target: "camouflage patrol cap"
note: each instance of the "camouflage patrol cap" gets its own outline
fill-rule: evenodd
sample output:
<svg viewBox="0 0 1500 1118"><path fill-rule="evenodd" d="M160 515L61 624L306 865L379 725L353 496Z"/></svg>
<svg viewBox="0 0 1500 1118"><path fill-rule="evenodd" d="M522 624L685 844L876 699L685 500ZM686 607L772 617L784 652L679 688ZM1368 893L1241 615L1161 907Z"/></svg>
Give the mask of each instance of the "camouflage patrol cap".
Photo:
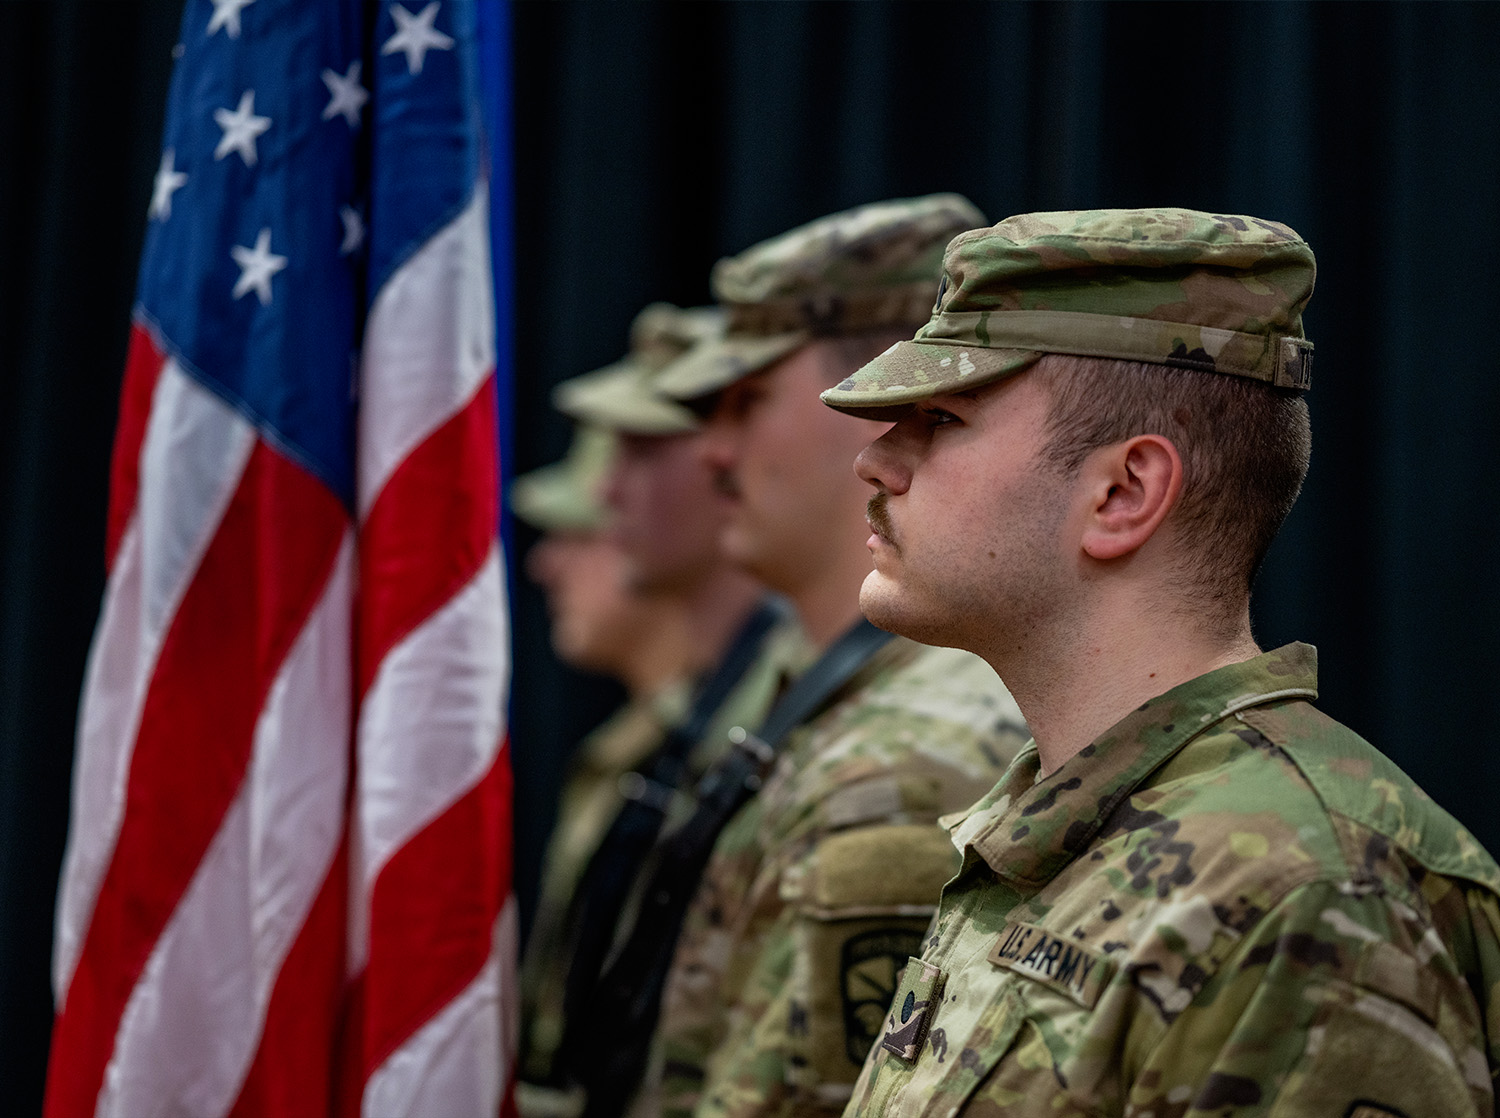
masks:
<svg viewBox="0 0 1500 1118"><path fill-rule="evenodd" d="M690 410L658 393L654 385L658 373L677 359L723 334L724 313L717 307L683 309L667 303L653 303L641 311L632 323L630 355L617 363L559 384L553 392L554 407L578 421L628 434L664 436L691 432L699 423Z"/></svg>
<svg viewBox="0 0 1500 1118"><path fill-rule="evenodd" d="M585 533L598 531L604 526L606 511L601 499L601 491L606 470L614 452L615 436L605 429L581 426L576 429L567 454L558 462L538 468L516 478L510 488L511 507L516 516L539 531Z"/></svg>
<svg viewBox="0 0 1500 1118"><path fill-rule="evenodd" d="M847 335L885 327L916 327L928 317L944 244L956 233L983 223L984 217L968 200L957 194L936 195L870 204L819 219L716 263L712 276L713 293L729 317L723 338L692 352L663 372L657 386L662 393L681 401L703 397L768 366L817 337Z"/></svg>
<svg viewBox="0 0 1500 1118"><path fill-rule="evenodd" d="M976 387L1021 372L1047 352L1133 360L1252 378L1286 389L1309 388L1312 344L1304 339L1301 315L1314 287L1315 265L1312 249L1289 227L1257 218L1165 208L1024 214L954 238L945 252L937 305L928 323L910 341L899 343L821 396L834 409L871 418L898 419L889 409L945 393Z"/></svg>

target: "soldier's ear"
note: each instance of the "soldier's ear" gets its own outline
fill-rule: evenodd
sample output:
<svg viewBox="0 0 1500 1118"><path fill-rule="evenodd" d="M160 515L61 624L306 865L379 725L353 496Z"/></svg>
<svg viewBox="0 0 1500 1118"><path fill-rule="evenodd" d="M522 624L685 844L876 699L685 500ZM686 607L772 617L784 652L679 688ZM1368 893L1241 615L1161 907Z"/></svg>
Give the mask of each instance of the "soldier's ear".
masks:
<svg viewBox="0 0 1500 1118"><path fill-rule="evenodd" d="M1168 438L1150 433L1095 450L1085 461L1078 477L1086 496L1086 517L1081 538L1082 550L1093 560L1106 562L1137 553L1156 533L1179 499L1183 481L1183 468L1180 454Z"/></svg>

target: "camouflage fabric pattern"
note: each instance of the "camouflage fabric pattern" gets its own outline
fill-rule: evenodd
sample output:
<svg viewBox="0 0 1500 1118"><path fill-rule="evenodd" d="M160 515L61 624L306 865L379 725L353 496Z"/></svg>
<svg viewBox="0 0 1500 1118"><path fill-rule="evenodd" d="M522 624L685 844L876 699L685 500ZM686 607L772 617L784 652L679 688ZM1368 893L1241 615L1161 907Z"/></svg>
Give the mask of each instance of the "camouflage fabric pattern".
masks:
<svg viewBox="0 0 1500 1118"><path fill-rule="evenodd" d="M1316 710L1316 654L1308 645L1291 645L1192 680L1141 706L1050 776L1039 780L1035 748L1025 751L993 791L953 827L965 868L945 890L936 925L893 1000L882 1041L863 1071L847 1115L1034 1115L1277 1118L1492 1115L1500 1017L1500 870L1474 839L1371 745Z"/></svg>
<svg viewBox="0 0 1500 1118"><path fill-rule="evenodd" d="M896 972L921 939L941 889L958 862L936 817L972 801L991 785L1028 736L1018 710L992 670L975 656L895 639L876 654L830 706L789 740L760 794L743 808L721 835L686 920L664 996L654 1068L634 1114L705 1115L835 1114L843 1107L894 987Z"/></svg>
<svg viewBox="0 0 1500 1118"><path fill-rule="evenodd" d="M527 472L512 481L509 495L513 512L526 523L543 532L591 533L602 529L607 513L601 497L605 472L614 454L615 438L609 431L583 426L576 429L567 454L561 461Z"/></svg>
<svg viewBox="0 0 1500 1118"><path fill-rule="evenodd" d="M887 409L948 392L971 389L1026 369L1046 352L1141 361L1248 377L1295 390L1310 387L1311 344L1303 337L1302 314L1314 286L1315 263L1311 248L1289 227L1259 218L1176 209L1082 211L1026 214L956 237L946 249L937 308L912 341L900 343L821 396L831 407L872 418L894 418Z"/></svg>
<svg viewBox="0 0 1500 1118"><path fill-rule="evenodd" d="M712 275L713 294L729 315L726 336L700 348L663 371L655 387L664 394L680 401L703 397L775 362L816 337L846 335L879 328L919 326L930 315L943 247L954 234L983 223L984 217L967 199L955 194L936 195L871 204L818 219L716 263Z"/></svg>
<svg viewBox="0 0 1500 1118"><path fill-rule="evenodd" d="M694 348L723 334L724 313L716 307L680 308L668 303L653 303L640 312L632 324L630 354L621 361L591 373L562 382L554 389L553 401L558 410L580 422L623 433L661 436L687 433L696 430L699 424L692 412L654 391L656 374Z"/></svg>
<svg viewBox="0 0 1500 1118"><path fill-rule="evenodd" d="M668 687L653 698L631 701L581 742L560 799L556 825L542 865L541 893L522 968L522 1011L521 1080L533 1085L557 1085L562 1077L554 1063L564 1030L563 1002L570 965L575 892L582 875L623 804L620 778L637 768L661 746L669 728L685 717L692 697L686 680ZM786 617L767 636L760 653L715 714L701 743L690 753L688 783L696 782L724 753L732 725L759 724L786 678L802 668L808 657L806 641L795 619ZM523 1115L567 1113L573 1108L532 1089L518 1097ZM682 795L669 813L669 825L689 814L688 796Z"/></svg>

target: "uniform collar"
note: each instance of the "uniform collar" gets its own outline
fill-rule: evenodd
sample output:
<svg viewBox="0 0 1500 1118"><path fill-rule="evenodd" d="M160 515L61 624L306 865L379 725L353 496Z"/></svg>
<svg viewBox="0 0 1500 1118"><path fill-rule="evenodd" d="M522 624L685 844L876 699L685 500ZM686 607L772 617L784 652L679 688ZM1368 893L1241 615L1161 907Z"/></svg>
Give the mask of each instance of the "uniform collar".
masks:
<svg viewBox="0 0 1500 1118"><path fill-rule="evenodd" d="M1028 894L1042 887L1088 846L1113 811L1153 772L1203 731L1240 710L1289 698L1317 698L1316 650L1310 645L1295 643L1192 679L1138 707L1045 779L1035 780L1040 761L1033 745L1020 754L995 789L953 827L954 842L963 850L968 846L1002 878Z"/></svg>

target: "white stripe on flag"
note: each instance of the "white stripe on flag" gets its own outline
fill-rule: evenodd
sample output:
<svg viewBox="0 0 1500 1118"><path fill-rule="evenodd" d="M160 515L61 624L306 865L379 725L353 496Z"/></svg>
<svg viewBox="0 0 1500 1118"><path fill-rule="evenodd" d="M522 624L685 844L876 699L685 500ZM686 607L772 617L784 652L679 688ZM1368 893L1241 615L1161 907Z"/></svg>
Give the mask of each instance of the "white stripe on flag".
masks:
<svg viewBox="0 0 1500 1118"><path fill-rule="evenodd" d="M166 625L207 548L256 443L255 431L239 414L184 373L174 360L165 365L157 384L142 452L137 514L141 523L145 548L145 627L159 633Z"/></svg>
<svg viewBox="0 0 1500 1118"><path fill-rule="evenodd" d="M353 531L347 532L324 592L277 674L257 725L247 777L195 873L193 881L156 944L123 1015L96 1114L124 1118L158 1114L222 1115L233 1103L256 1052L275 978L324 880L342 836L349 736L347 697L351 687L349 607L354 581Z"/></svg>
<svg viewBox="0 0 1500 1118"><path fill-rule="evenodd" d="M489 770L500 747L509 670L509 636L497 545L471 582L390 651L382 662L361 708L357 733L357 773L360 820L352 859L353 889L350 901L350 973L358 973L367 957L370 892L381 868L395 850L467 792Z"/></svg>
<svg viewBox="0 0 1500 1118"><path fill-rule="evenodd" d="M116 556L86 672L80 712L68 848L59 892L53 979L57 1006L65 1001L101 883L110 861L123 817L125 791L141 712L163 638L172 616L224 514L256 443L253 429L230 408L183 373L175 361L168 361L159 375L142 450L138 505Z"/></svg>
<svg viewBox="0 0 1500 1118"><path fill-rule="evenodd" d="M363 348L358 440L359 449L358 504L361 521L393 471L428 435L460 409L494 368L494 312L491 299L487 191L481 182L468 206L394 273L373 302Z"/></svg>

